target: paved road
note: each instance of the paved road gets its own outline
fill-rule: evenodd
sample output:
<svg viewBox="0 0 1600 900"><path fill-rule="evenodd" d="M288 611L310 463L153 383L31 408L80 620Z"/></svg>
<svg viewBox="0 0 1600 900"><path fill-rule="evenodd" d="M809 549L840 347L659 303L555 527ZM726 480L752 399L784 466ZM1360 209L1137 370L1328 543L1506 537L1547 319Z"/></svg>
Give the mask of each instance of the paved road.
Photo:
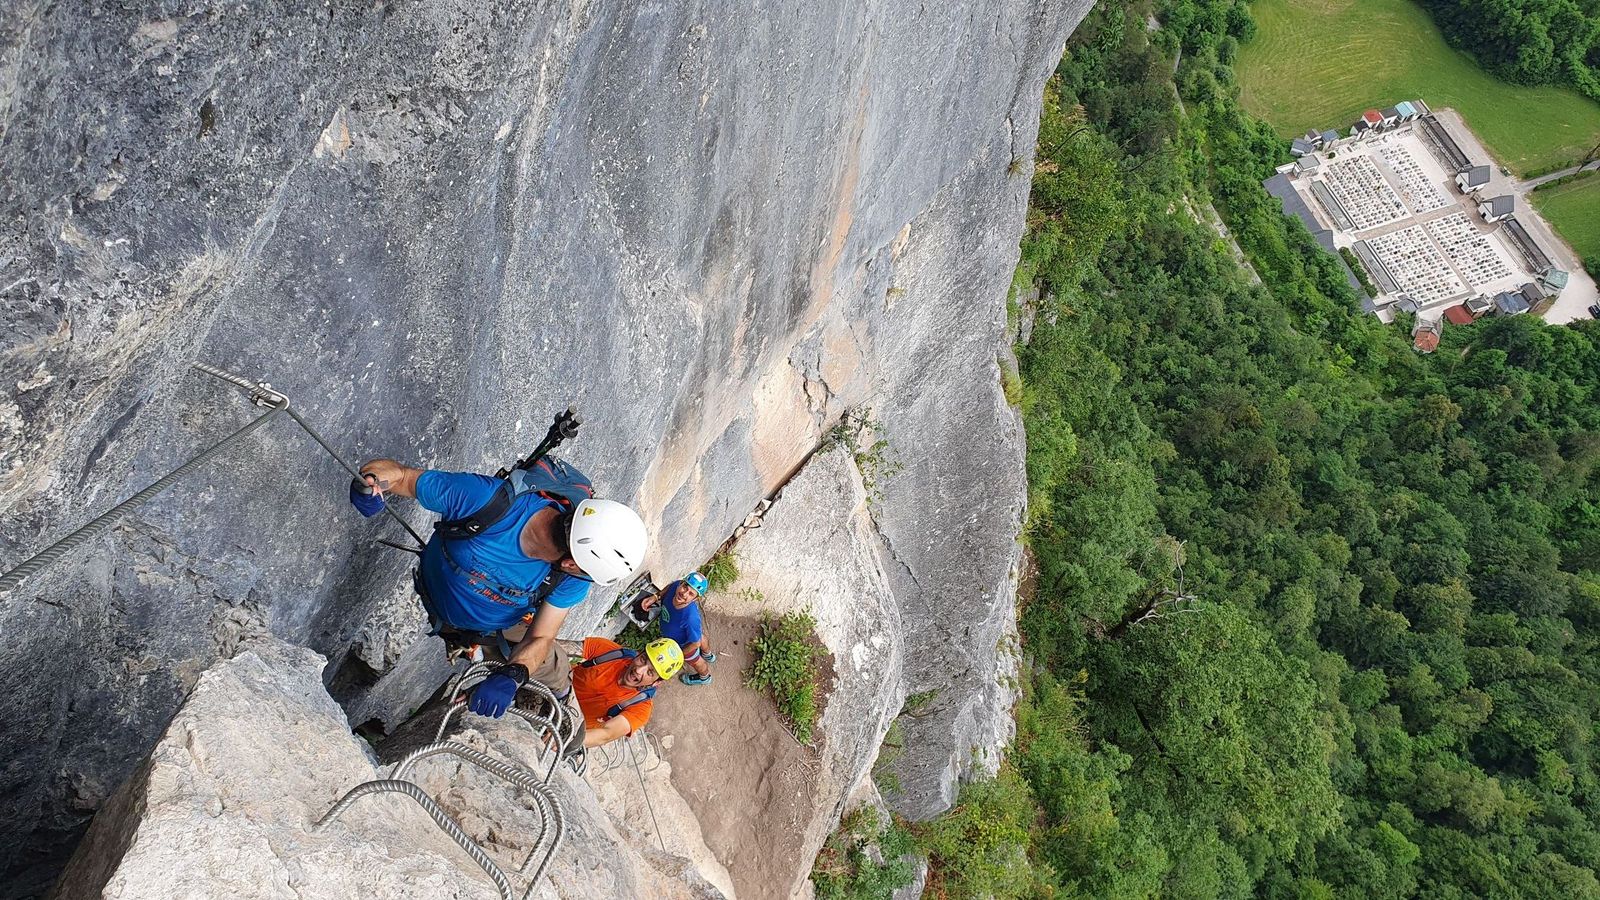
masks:
<svg viewBox="0 0 1600 900"><path fill-rule="evenodd" d="M1595 160L1585 164L1571 167L1523 181L1514 181L1514 189L1520 194L1546 183L1578 172L1587 169L1600 171L1600 160Z"/></svg>
<svg viewBox="0 0 1600 900"><path fill-rule="evenodd" d="M1548 323L1559 324L1591 317L1587 308L1600 301L1600 288L1584 269L1580 260L1568 244L1557 236L1540 215L1518 217L1524 226L1570 275L1569 286L1542 316ZM1600 159L1581 166L1575 166L1528 180L1511 179L1511 190L1519 199L1519 205L1532 206L1528 196L1533 189L1550 181L1576 173L1586 168L1592 171L1600 170Z"/></svg>

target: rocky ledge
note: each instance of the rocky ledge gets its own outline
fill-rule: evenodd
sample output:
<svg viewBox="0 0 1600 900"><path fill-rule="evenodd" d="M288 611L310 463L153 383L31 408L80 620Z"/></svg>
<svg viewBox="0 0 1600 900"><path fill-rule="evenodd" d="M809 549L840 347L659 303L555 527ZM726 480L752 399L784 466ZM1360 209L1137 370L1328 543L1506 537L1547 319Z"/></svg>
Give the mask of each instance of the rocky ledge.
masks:
<svg viewBox="0 0 1600 900"><path fill-rule="evenodd" d="M168 900L175 897L231 898L238 900L345 900L349 898L479 900L497 896L491 880L411 800L393 793L366 797L320 831L312 826L350 787L383 777L367 744L350 733L342 711L322 687L322 656L266 638L207 670L148 758L100 812L52 895L57 900ZM615 820L588 784L562 767L551 784L566 813L565 839L533 898L650 897L710 900L723 897L691 859L653 849L624 817ZM471 766L437 758L420 763L416 779L508 873L532 850L538 822L527 798ZM528 767L531 732L519 721L473 719L457 741Z"/></svg>

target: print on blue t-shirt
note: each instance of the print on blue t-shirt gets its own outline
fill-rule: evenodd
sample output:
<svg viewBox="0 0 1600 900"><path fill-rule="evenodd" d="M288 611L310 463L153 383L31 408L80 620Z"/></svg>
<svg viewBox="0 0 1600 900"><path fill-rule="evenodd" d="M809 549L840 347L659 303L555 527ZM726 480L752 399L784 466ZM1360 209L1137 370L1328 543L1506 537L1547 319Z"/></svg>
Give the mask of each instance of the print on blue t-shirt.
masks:
<svg viewBox="0 0 1600 900"><path fill-rule="evenodd" d="M519 536L528 519L552 502L530 492L516 498L506 516L474 538L447 542L436 532L427 543L421 562L422 580L436 611L449 625L462 630L492 632L516 625L525 613L537 611L529 608L530 594L541 586L550 570L550 563L523 555ZM417 499L425 508L439 513L446 520L466 517L481 508L496 492L500 480L484 475L429 470L417 479ZM557 608L569 608L584 600L591 582L585 578L568 575L546 601Z"/></svg>
<svg viewBox="0 0 1600 900"><path fill-rule="evenodd" d="M698 642L702 637L702 619L698 601L691 603L683 609L678 609L672 606L672 601L682 581L671 584L663 593L659 618L661 636L673 639L682 647Z"/></svg>

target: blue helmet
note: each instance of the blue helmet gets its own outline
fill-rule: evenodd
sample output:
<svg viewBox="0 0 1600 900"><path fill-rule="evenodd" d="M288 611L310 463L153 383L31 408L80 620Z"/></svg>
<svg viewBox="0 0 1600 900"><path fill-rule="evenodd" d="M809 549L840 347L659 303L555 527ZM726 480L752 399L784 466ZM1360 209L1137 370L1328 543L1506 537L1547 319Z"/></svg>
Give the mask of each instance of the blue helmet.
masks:
<svg viewBox="0 0 1600 900"><path fill-rule="evenodd" d="M709 586L706 577L696 570L688 574L684 580L687 585L692 588L698 593L703 594L707 592Z"/></svg>

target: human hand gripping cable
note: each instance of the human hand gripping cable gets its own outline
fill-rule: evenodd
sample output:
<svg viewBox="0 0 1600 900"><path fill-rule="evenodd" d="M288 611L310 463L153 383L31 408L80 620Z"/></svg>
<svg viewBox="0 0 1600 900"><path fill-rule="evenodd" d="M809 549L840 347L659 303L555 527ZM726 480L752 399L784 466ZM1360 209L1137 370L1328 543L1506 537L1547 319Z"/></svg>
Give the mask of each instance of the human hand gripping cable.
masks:
<svg viewBox="0 0 1600 900"><path fill-rule="evenodd" d="M349 499L353 506L365 517L371 518L381 513L385 505L382 486L374 475L366 474L361 478L351 480L349 491Z"/></svg>
<svg viewBox="0 0 1600 900"><path fill-rule="evenodd" d="M517 689L529 678L526 667L516 664L503 667L474 688L469 699L468 707L473 713L493 718L501 718L511 704Z"/></svg>

